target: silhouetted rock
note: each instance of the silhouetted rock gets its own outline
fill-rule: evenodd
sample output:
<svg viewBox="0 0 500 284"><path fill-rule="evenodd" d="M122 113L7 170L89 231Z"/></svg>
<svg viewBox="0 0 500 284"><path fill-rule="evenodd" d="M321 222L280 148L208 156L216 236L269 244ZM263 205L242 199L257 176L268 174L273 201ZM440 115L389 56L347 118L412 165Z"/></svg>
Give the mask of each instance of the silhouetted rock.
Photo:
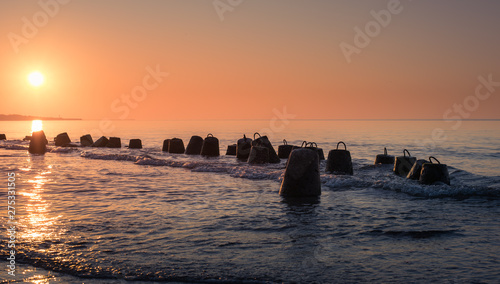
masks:
<svg viewBox="0 0 500 284"><path fill-rule="evenodd" d="M227 155L235 156L236 155L236 151L237 145L235 144L231 144L233 145L228 145L226 152L226 156Z"/></svg>
<svg viewBox="0 0 500 284"><path fill-rule="evenodd" d="M325 171L331 173L338 174L342 174L353 175L353 169L351 156L349 151L346 150L346 146L344 142L340 141L337 145L337 149L331 150L329 153ZM340 144L344 144L345 148L344 150L338 148Z"/></svg>
<svg viewBox="0 0 500 284"><path fill-rule="evenodd" d="M110 137L108 142L106 146L108 148L121 148L121 139L118 137Z"/></svg>
<svg viewBox="0 0 500 284"><path fill-rule="evenodd" d="M272 163L278 163L281 161L272 145L267 136L262 136L258 133L254 133L254 139L252 143L252 146L262 146L268 148L269 152L269 162ZM255 139L256 135L260 136L258 137L260 138Z"/></svg>
<svg viewBox="0 0 500 284"><path fill-rule="evenodd" d="M320 160L325 160L323 149L317 147L317 144L314 142L310 142L306 144L306 147L313 150L317 152Z"/></svg>
<svg viewBox="0 0 500 284"><path fill-rule="evenodd" d="M44 132L42 130L40 131L34 132L32 133L30 142L29 147L29 153L34 154L45 154L46 150L47 140Z"/></svg>
<svg viewBox="0 0 500 284"><path fill-rule="evenodd" d="M30 141L32 137L33 136L28 136L28 135L24 137L23 140L24 141Z"/></svg>
<svg viewBox="0 0 500 284"><path fill-rule="evenodd" d="M384 154L381 154L377 155L374 163L375 165L380 164L394 164L395 160L395 157L387 154L387 150L384 146Z"/></svg>
<svg viewBox="0 0 500 284"><path fill-rule="evenodd" d="M293 150L290 154L284 176L280 189L279 194L283 196L292 197L302 197L317 196L321 195L321 184L319 168L319 157L316 151L306 148L299 148Z"/></svg>
<svg viewBox="0 0 500 284"><path fill-rule="evenodd" d="M293 145L289 145L285 139L283 139L283 145L279 145L278 148L278 157L284 159L288 159L292 150L294 149L294 147Z"/></svg>
<svg viewBox="0 0 500 284"><path fill-rule="evenodd" d="M6 135L4 134L0 134L0 140L6 140Z"/></svg>
<svg viewBox="0 0 500 284"><path fill-rule="evenodd" d="M173 138L169 140L168 152L170 153L181 154L185 152L185 148L182 139L177 138Z"/></svg>
<svg viewBox="0 0 500 284"><path fill-rule="evenodd" d="M96 141L92 144L92 147L106 147L107 143L108 145L109 139L104 136L103 136L101 137Z"/></svg>
<svg viewBox="0 0 500 284"><path fill-rule="evenodd" d="M239 160L247 161L249 156L252 145L252 139L248 138L244 135L244 137L238 140L237 143L237 153L236 155Z"/></svg>
<svg viewBox="0 0 500 284"><path fill-rule="evenodd" d="M87 147L92 146L93 142L94 143L92 138L90 134L86 134L86 135L80 137L80 143L82 147Z"/></svg>
<svg viewBox="0 0 500 284"><path fill-rule="evenodd" d="M185 154L190 155L200 155L203 143L203 138L195 135L191 137L189 142L186 148Z"/></svg>
<svg viewBox="0 0 500 284"><path fill-rule="evenodd" d="M269 163L269 150L267 147L261 146L252 146L248 159L248 163L251 164L264 164Z"/></svg>
<svg viewBox="0 0 500 284"><path fill-rule="evenodd" d="M423 184L429 185L440 182L445 184L450 185L450 178L448 170L447 165L441 163L435 158L431 156L429 159L430 163L423 163L421 172L419 182ZM432 163L432 159L436 160L439 163Z"/></svg>
<svg viewBox="0 0 500 284"><path fill-rule="evenodd" d="M404 149L403 154L404 152L404 156L400 156L396 157L393 170L397 175L406 177L410 171L417 159L416 157L411 157L411 156L410 152L406 149Z"/></svg>
<svg viewBox="0 0 500 284"><path fill-rule="evenodd" d="M58 134L55 138L55 146L65 146L67 144L71 143L71 141L67 133L66 132Z"/></svg>
<svg viewBox="0 0 500 284"><path fill-rule="evenodd" d="M139 139L131 139L129 143L129 148L134 149L142 149L142 141Z"/></svg>
<svg viewBox="0 0 500 284"><path fill-rule="evenodd" d="M427 160L419 159L420 160L416 160L412 167L407 175L407 178L410 179L415 180L419 180L423 164L428 162Z"/></svg>
<svg viewBox="0 0 500 284"><path fill-rule="evenodd" d="M206 138L204 139L202 147L201 154L202 156L211 157L215 157L220 155L219 144L219 140L211 134L208 134Z"/></svg>

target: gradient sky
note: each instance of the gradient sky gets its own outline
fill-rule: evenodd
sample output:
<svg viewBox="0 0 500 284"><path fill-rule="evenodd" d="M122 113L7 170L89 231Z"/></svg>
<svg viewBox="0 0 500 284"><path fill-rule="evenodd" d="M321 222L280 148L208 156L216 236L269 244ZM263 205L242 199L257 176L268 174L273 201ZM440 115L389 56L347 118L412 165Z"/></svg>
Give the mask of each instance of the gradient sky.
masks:
<svg viewBox="0 0 500 284"><path fill-rule="evenodd" d="M491 74L494 82L500 82L500 1L430 1L400 0L399 13L392 15L387 25L373 32L369 42L347 60L340 47L342 42L355 46L356 27L365 30L366 25L375 20L370 11L387 10L394 0L367 1L229 0L151 0L141 1L119 0L91 1L75 0L55 6L56 0L25 1L1 0L0 5L0 114L76 117L90 119L265 119L275 116L274 110L283 110L299 119L399 119L440 118L456 104L470 103L466 113L448 112L449 116L457 115L461 118L500 118L500 85L485 99L473 99L480 75L486 78ZM46 83L38 89L27 84L27 74L37 69L45 75ZM141 101L121 102L120 96L142 89L144 79L148 85L147 94L135 93ZM160 70L169 75L156 85L147 68ZM215 8L214 3L225 5L238 4L222 13ZM52 15L48 15L39 3L48 3ZM29 29L23 18L28 20L37 30Z"/></svg>

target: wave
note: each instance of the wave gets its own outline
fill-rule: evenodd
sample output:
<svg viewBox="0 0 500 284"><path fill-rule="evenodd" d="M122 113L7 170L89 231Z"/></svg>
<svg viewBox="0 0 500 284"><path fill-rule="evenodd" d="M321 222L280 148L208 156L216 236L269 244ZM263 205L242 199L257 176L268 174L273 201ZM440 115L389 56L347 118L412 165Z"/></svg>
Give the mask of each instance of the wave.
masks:
<svg viewBox="0 0 500 284"><path fill-rule="evenodd" d="M320 166L321 180L324 191L336 191L355 190L371 188L399 192L419 197L436 198L450 197L459 198L465 198L473 196L500 197L500 177L493 177L477 175L458 169L449 166L451 186L443 184L423 185L415 181L400 177L393 174L391 165L371 165L372 161L364 159L353 159L354 176L336 175L328 174L324 172L326 162L322 160ZM194 172L215 173L226 174L232 177L256 180L273 180L277 182L282 182L287 160L282 160L280 164L252 165L238 161L232 156L222 156L215 158L205 158L198 156L192 156L180 154L170 154L152 149L137 151L126 149L118 149L80 148L72 148L54 147L50 149L50 153L61 154L79 152L82 158L115 161L132 162L140 166L168 167L183 168ZM11 150L27 150L28 146L23 142L19 143L2 143L0 147ZM71 156L63 158L77 158Z"/></svg>
<svg viewBox="0 0 500 284"><path fill-rule="evenodd" d="M28 145L10 144L0 144L0 148L2 148L8 150L28 150L29 148L29 146Z"/></svg>
<svg viewBox="0 0 500 284"><path fill-rule="evenodd" d="M500 197L500 178L479 176L460 170L454 170L450 166L452 186L446 184L424 185L412 180L397 176L393 174L391 165L367 165L365 160L353 160L355 171L354 176L328 174L324 172L324 160L321 165L321 180L324 190L336 191L375 188L405 193L413 196L434 198L453 197L460 198L476 196ZM246 163L236 162L234 158L224 157L216 159L200 159L185 157L185 160L167 156L159 158L148 155L139 156L122 154L109 154L83 153L81 157L95 159L126 161L131 161L138 165L151 166L163 166L183 168L196 172L207 172L228 174L232 177L256 180L274 180L278 182L282 181L286 165L284 160L279 164L257 165L250 165Z"/></svg>
<svg viewBox="0 0 500 284"><path fill-rule="evenodd" d="M104 154L85 152L81 152L81 157L92 159L106 160L125 161L133 161L133 162L137 161L138 157L136 156L129 155L123 154Z"/></svg>

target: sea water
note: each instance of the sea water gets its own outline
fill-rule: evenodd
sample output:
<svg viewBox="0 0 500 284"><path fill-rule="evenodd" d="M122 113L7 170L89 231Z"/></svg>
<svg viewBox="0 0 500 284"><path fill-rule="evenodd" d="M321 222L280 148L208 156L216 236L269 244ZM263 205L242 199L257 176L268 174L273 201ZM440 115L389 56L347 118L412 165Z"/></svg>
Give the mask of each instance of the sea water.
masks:
<svg viewBox="0 0 500 284"><path fill-rule="evenodd" d="M0 141L0 172L3 178L0 196L2 235L0 242L0 280L33 283L153 283L157 282L260 283L367 283L428 283L498 283L500 276L500 121L463 121L459 124L441 121L309 121L291 120L277 124L272 120L252 121L112 121L105 134L98 121L44 121L44 130L50 140L48 152L42 156L29 154L23 137L30 134L31 122L0 122L0 132L7 135L8 141ZM318 199L300 201L285 199L278 194L286 163L253 166L224 155L226 147L246 135L252 138L255 131L269 136L275 148L285 139L291 144L300 145L304 140L316 142L325 152L336 148L339 141L345 141L353 159L354 176L325 174L325 160L320 165L322 194ZM383 153L384 146L391 155L401 156L406 148L414 156L425 159L432 155L448 166L452 185L425 185L393 175L391 165L373 165L375 155ZM205 137L209 132L220 140L221 158L207 158L161 152L163 139L181 137L186 145L192 135ZM122 149L55 147L51 138L65 131L77 145L81 135L92 133L95 141L101 135L122 137ZM15 208L15 277L8 274L9 210ZM8 208L8 173L15 173L15 206ZM124 146L133 138L142 139L143 149L129 149Z"/></svg>

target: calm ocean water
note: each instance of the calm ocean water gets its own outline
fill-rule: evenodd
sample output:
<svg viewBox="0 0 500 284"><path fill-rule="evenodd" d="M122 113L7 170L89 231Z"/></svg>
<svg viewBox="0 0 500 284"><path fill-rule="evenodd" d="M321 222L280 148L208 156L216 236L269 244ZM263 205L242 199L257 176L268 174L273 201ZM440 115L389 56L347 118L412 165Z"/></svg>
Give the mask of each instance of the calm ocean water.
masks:
<svg viewBox="0 0 500 284"><path fill-rule="evenodd" d="M2 227L0 280L33 283L134 283L176 282L241 283L402 283L499 283L500 276L500 121L465 121L460 124L438 121L287 121L260 120L256 121L117 121L111 123L112 132L105 135L121 137L123 146L132 138L141 138L144 149L59 148L52 145L45 156L30 155L22 138L30 133L32 122L0 122L0 132L7 135L8 141L0 141L0 171L4 179L0 196ZM274 165L252 166L236 161L232 155L209 159L161 152L162 140L174 137L182 138L186 146L192 135L206 136L208 132L219 138L221 153L243 135L251 136L257 131L269 135L275 148L285 139L291 144L300 144L304 140L316 142L327 154L340 140L345 142L353 157L354 176L329 175L324 172L325 162L321 162L322 196L302 202L281 198L278 193L286 161ZM392 155L401 156L405 148L418 158L436 157L450 168L451 186L441 185L426 186L393 175L391 166L372 166L375 156L383 152L385 146ZM10 171L16 173L16 277L8 275L7 260L8 254L7 175ZM46 121L43 128L49 139L62 132L68 132L72 141L79 141L79 136L92 132L95 141L100 131L98 121Z"/></svg>

